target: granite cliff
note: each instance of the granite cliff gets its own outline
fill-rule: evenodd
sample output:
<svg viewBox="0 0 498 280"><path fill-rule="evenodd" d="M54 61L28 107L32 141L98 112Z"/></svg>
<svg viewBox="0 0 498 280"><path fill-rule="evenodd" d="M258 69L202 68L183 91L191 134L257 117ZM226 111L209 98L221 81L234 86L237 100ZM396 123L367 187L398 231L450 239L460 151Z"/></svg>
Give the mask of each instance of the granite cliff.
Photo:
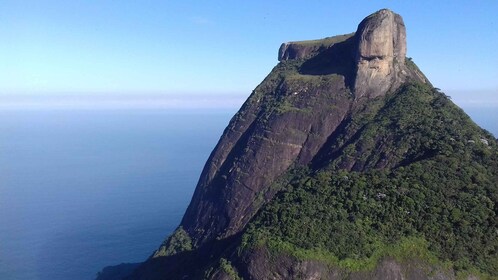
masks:
<svg viewBox="0 0 498 280"><path fill-rule="evenodd" d="M405 27L400 16L388 10L382 10L362 21L355 35L339 36L317 41L283 44L279 51L281 63L272 72L255 90L229 125L207 163L181 225L191 238L194 246L216 238L225 238L240 232L264 202L271 200L275 193L268 186L294 164L307 165L318 156L320 150L349 114L363 105L368 99L393 92L406 80L426 82L422 75L415 75L405 65L406 42Z"/></svg>
<svg viewBox="0 0 498 280"><path fill-rule="evenodd" d="M496 139L476 125L442 93L433 87L424 75L406 55L406 32L402 17L385 8L365 18L354 33L317 40L283 43L279 50L278 64L250 96L230 122L204 167L191 202L177 230L127 279L443 279L455 279L457 274L472 277L498 277L497 190L498 168ZM465 199L479 201L479 206L458 199L459 193L466 193ZM482 206L478 215L472 211ZM480 229L470 234L470 228Z"/></svg>

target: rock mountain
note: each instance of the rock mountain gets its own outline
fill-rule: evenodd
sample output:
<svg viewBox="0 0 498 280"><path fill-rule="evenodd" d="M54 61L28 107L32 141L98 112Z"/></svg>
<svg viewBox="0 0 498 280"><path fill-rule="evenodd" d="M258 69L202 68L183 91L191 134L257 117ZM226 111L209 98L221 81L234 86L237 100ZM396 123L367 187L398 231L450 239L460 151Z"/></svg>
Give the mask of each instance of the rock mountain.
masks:
<svg viewBox="0 0 498 280"><path fill-rule="evenodd" d="M320 155L320 150L349 114L371 98L386 94L390 90L395 90L408 79L425 82L422 74L416 75L405 66L406 42L405 27L400 16L388 10L382 10L362 21L355 35L334 37L321 41L284 43L279 51L281 63L252 94L228 126L204 168L191 203L180 226L191 236L194 247L216 238L225 238L240 232L264 202L270 200L274 195L269 188L272 182L294 164L307 165ZM302 67L293 73L286 68L303 59L309 59ZM319 66L312 63L324 63ZM258 200L257 196L265 196Z"/></svg>
<svg viewBox="0 0 498 280"><path fill-rule="evenodd" d="M278 64L250 96L230 122L204 167L191 202L178 228L149 259L139 266L127 279L421 279L498 278L498 185L497 139L474 123L440 91L432 86L424 75L406 55L406 29L401 17L386 8L365 18L354 33L317 40L283 43L279 50Z"/></svg>

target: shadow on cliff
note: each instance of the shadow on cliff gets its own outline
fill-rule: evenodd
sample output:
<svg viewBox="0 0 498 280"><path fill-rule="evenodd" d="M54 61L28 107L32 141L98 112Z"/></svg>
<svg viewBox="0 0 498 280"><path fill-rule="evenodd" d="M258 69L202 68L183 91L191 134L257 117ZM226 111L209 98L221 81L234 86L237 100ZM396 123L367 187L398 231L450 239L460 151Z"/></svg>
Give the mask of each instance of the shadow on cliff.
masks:
<svg viewBox="0 0 498 280"><path fill-rule="evenodd" d="M299 70L300 74L307 75L324 75L335 74L345 76L346 85L351 85L354 77L354 49L355 35L346 40L335 44L321 51L320 53L304 62Z"/></svg>
<svg viewBox="0 0 498 280"><path fill-rule="evenodd" d="M232 252L240 241L241 233L221 240L216 240L206 243L195 250L182 252L176 254L171 256L158 257L149 259L143 263L127 277L123 278L126 280L133 280L146 279L150 280L157 279L164 279L164 275L168 275L168 279L172 280L179 279L203 279L205 271L211 267L218 268L220 258L225 257L226 252Z"/></svg>
<svg viewBox="0 0 498 280"><path fill-rule="evenodd" d="M197 193L199 188L197 188L190 204L182 220L181 225L189 232L191 237L201 243L211 237L211 232L217 232L228 224L225 212L226 189L217 186L227 186L227 180L233 164L238 158L243 156L245 147L247 147L250 139L257 128L257 121L253 121L243 133L236 141L217 172L213 176L212 181L206 184L205 192L202 198L210 203L203 209L198 208L199 199L201 199L201 195ZM204 224L208 223L209 227L204 228L203 235L198 234L194 229L196 224L202 223ZM212 225L209 220L212 216L216 216L220 217L219 223ZM212 160L214 151L218 148L215 149L208 160L208 164ZM201 176L201 178L205 177L204 172Z"/></svg>

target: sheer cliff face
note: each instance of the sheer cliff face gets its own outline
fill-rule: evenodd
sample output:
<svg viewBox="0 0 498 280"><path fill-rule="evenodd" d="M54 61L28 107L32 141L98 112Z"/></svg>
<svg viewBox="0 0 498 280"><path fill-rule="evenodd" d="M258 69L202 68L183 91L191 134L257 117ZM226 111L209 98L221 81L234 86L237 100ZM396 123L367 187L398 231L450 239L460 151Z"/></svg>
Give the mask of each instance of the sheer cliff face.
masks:
<svg viewBox="0 0 498 280"><path fill-rule="evenodd" d="M333 75L325 77L311 76L308 81L302 81L300 77L282 76L284 69L275 69L274 77L270 77L259 86L230 123L208 161L202 174L193 198L182 222L183 227L193 239L195 246L214 238L227 237L240 231L263 203L271 198L276 190L269 188L275 179L294 164L306 164L310 162L330 135L341 122L349 109L351 98L349 90L345 85L344 77Z"/></svg>
<svg viewBox="0 0 498 280"><path fill-rule="evenodd" d="M405 27L400 16L388 10L381 10L362 21L355 35L351 34L327 38L321 40L285 43L279 49L279 63L269 75L254 91L229 124L205 166L192 199L181 225L191 239L194 248L210 240L223 238L239 233L260 207L272 198L276 191L271 185L290 167L296 165L305 165L317 159L324 146L348 115L368 99L384 95L400 86L407 79L425 80L421 74L408 69L405 65L406 43Z"/></svg>
<svg viewBox="0 0 498 280"><path fill-rule="evenodd" d="M374 97L385 94L388 90L398 87L406 79L407 71L405 64L406 48L406 33L404 24L402 18L398 15L388 10L382 10L363 20L359 25L356 38L357 42L356 57L355 56L356 68L356 75L354 87L354 93L358 98L365 97Z"/></svg>

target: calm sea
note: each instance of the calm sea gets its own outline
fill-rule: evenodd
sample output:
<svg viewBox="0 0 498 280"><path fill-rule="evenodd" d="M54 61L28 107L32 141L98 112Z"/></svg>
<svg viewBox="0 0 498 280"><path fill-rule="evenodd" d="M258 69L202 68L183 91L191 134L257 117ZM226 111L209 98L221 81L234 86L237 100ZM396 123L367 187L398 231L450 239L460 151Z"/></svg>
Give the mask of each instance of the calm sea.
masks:
<svg viewBox="0 0 498 280"><path fill-rule="evenodd" d="M29 279L65 280L94 279L97 272L106 266L127 262L137 262L145 260L149 255L178 224L189 202L199 175L205 162L235 110L220 111L133 111L116 110L104 111L0 111L0 280ZM498 121L496 108L467 110L475 121L498 136Z"/></svg>
<svg viewBox="0 0 498 280"><path fill-rule="evenodd" d="M218 112L213 110L200 112L184 111L55 111L0 111L0 280L23 279L67 280L92 279L104 266L143 261L178 224L189 202L203 165L235 110L225 110Z"/></svg>
<svg viewBox="0 0 498 280"><path fill-rule="evenodd" d="M475 107L464 107L465 112L479 125L490 132L496 137L498 137L498 108L488 107L483 108Z"/></svg>

